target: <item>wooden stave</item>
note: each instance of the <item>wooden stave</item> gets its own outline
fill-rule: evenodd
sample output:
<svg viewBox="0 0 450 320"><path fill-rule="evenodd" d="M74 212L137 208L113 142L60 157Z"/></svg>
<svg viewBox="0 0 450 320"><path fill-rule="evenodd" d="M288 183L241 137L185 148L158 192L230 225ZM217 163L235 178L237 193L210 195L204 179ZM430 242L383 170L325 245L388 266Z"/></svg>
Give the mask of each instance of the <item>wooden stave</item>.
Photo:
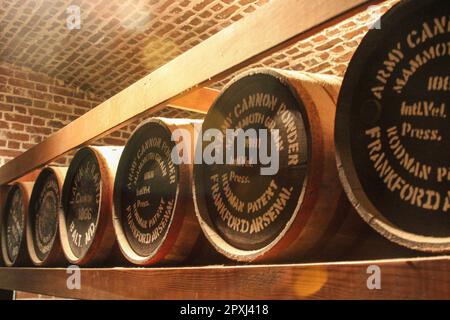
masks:
<svg viewBox="0 0 450 320"><path fill-rule="evenodd" d="M240 79L253 73L264 72L280 78L282 82L290 82L290 88L304 104L306 109L303 114L308 134L309 145L314 144L308 160L308 175L304 194L300 198L306 199L296 211L296 217L292 223L278 239L276 243L261 249L252 251L239 250L230 245L211 227L212 223L208 215L204 201L201 197L203 191L195 180L193 184L197 217L206 237L218 252L230 259L242 262L274 262L290 260L305 259L320 242L321 237L316 230L310 227L308 233L305 226L309 223L321 225L321 218L317 214L305 220L299 212L310 212L320 204L329 202L330 193L324 192L323 186L328 185L330 190L340 190L332 193L336 196L333 206L337 207L339 201L346 201L339 179L335 163L334 148L334 113L329 111L335 111L338 91L341 79L331 76L320 76L273 69L256 69L240 75L225 87L224 91ZM353 212L349 212L350 220L347 224L354 225L354 230L361 230L364 226L360 218ZM313 105L319 96L325 101L330 110L326 111ZM346 235L350 238L343 240L346 244L354 242L359 235L356 231L355 234ZM314 164L317 159L326 166L326 170L321 173L321 165ZM311 184L311 176L316 180L324 179L319 183ZM317 138L322 136L322 132L328 132L326 140ZM320 195L316 198L314 190L321 190ZM315 141L311 142L311 137L316 137ZM335 238L335 244L341 240Z"/></svg>
<svg viewBox="0 0 450 320"><path fill-rule="evenodd" d="M4 185L0 186L0 244L1 242L1 233L3 229L2 230L3 216L4 208L8 192L9 192L10 188L10 186L8 185ZM0 248L0 266L4 266L3 257L3 256L1 253L1 245Z"/></svg>
<svg viewBox="0 0 450 320"><path fill-rule="evenodd" d="M354 54L347 69L339 97L339 111L336 115L336 132L335 136L336 150L336 161L341 182L347 196L350 202L356 211L367 224L380 235L391 242L408 250L413 250L422 254L443 254L450 253L450 236L440 237L426 236L404 230L393 223L378 210L366 194L358 176L350 147L351 134L349 128L351 114L349 110L352 104L353 94L356 88L355 79L361 81L361 77L371 52L376 49L378 44L382 44L385 36L381 30L369 30ZM442 0L432 0L425 2L410 0L405 0L396 4L381 17L380 24L388 28L399 19L398 15L416 13L430 4L439 4Z"/></svg>
<svg viewBox="0 0 450 320"><path fill-rule="evenodd" d="M5 205L2 213L3 223L1 227L1 235L0 233L1 241L1 249L4 266L8 267L27 266L31 265L31 260L28 253L26 242L26 233L28 210L28 205L33 187L34 182L15 182L11 187L8 192L7 196L5 200ZM24 227L18 254L14 261L11 260L7 251L6 242L6 206L10 198L17 188L20 190L23 200Z"/></svg>
<svg viewBox="0 0 450 320"><path fill-rule="evenodd" d="M71 264L82 266L94 266L102 264L122 264L124 260L117 249L117 244L112 223L112 203L113 185L118 163L123 147L115 146L86 146L79 150L71 162L77 161L76 156L84 152L90 152L95 158L99 166L101 174L101 193L97 223L94 239L83 257L77 257L70 248L67 228L66 225L64 201L61 205L62 209L59 212L60 240L61 244L66 260ZM68 188L70 184L70 177L74 174L71 170L72 163L69 167L63 187L61 202L67 197Z"/></svg>
<svg viewBox="0 0 450 320"><path fill-rule="evenodd" d="M46 166L41 172L37 178L30 198L30 202L28 211L29 213L27 217L26 239L28 251L32 264L39 267L58 266L66 264L67 261L62 248L60 232L59 218L57 213L57 228L54 240L50 251L45 259L41 259L37 256L34 245L33 233L30 222L32 210L32 202L34 194L39 191L37 188L39 184L44 177L43 175L45 171L54 176L58 184L59 192L59 199L61 199L62 189L68 168L66 167ZM59 211L60 211L61 200L58 205Z"/></svg>
<svg viewBox="0 0 450 320"><path fill-rule="evenodd" d="M122 225L122 219L118 209L119 205L120 197L117 190L119 175L116 176L114 192L114 197L113 224L119 249L127 260L133 264L141 266L177 264L187 260L192 257L194 248L200 245L201 240L199 236L201 232L195 212L193 200L193 193L191 185L193 165L183 163L178 165L179 179L177 190L176 203L171 222L164 239L157 251L150 255L145 257L137 254L132 248L125 236ZM139 125L132 134L127 145L135 134L146 125L153 123L161 125L172 133L176 129L182 129L187 130L193 137L194 129L194 124L200 124L201 120L181 119L172 119L159 117L147 120ZM193 154L195 145L195 141L191 140L191 154Z"/></svg>

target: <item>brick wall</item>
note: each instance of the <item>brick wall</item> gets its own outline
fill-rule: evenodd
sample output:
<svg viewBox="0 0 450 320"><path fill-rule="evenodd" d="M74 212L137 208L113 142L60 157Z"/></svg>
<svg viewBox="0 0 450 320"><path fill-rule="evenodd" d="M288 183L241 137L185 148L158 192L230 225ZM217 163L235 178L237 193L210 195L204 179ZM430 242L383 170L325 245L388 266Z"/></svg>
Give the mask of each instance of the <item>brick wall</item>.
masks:
<svg viewBox="0 0 450 320"><path fill-rule="evenodd" d="M9 64L2 61L0 55L0 165L41 141L60 128L100 103L102 99L89 91L66 85L64 81ZM345 72L348 63L358 45L370 26L375 22L378 17L399 0L389 0L380 5L324 30L318 34L299 42L252 65L251 67L267 66L295 70L332 74L342 76ZM109 136L98 141L98 144L124 144L135 124L113 133ZM195 116L192 114L169 109L158 115L177 117ZM65 156L57 161L66 165L70 160L71 156ZM213 85L217 88L221 88L231 77Z"/></svg>
<svg viewBox="0 0 450 320"><path fill-rule="evenodd" d="M344 76L346 70L349 62L364 36L368 31L387 10L401 0L388 0L379 5L369 7L369 9L339 23L327 28L315 35L294 44L259 61L245 68L244 70L257 67L269 67L308 72ZM220 88L233 78L234 75L215 84L214 88Z"/></svg>
<svg viewBox="0 0 450 320"><path fill-rule="evenodd" d="M0 166L43 140L50 135L96 106L103 101L91 92L66 86L64 81L9 64L0 62ZM133 124L111 133L110 135L94 142L98 145L124 145L133 130L141 119ZM191 113L169 108L155 116L178 117L199 117ZM57 159L56 164L68 165L74 152Z"/></svg>
<svg viewBox="0 0 450 320"><path fill-rule="evenodd" d="M40 142L53 133L97 105L101 102L96 96L89 92L65 86L63 81L35 72L4 63L0 63L0 165ZM122 144L128 139L130 127L123 130L117 131L98 142L101 144ZM62 157L56 162L67 165L71 156Z"/></svg>

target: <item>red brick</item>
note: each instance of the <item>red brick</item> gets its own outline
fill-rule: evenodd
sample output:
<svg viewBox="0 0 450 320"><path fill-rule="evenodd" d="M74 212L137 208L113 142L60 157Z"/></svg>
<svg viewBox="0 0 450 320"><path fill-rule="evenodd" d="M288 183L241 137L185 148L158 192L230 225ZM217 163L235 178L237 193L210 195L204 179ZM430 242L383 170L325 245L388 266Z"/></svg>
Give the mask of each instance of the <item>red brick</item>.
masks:
<svg viewBox="0 0 450 320"><path fill-rule="evenodd" d="M77 115L82 115L86 113L88 111L90 111L88 109L78 108L75 107L74 109L74 113Z"/></svg>
<svg viewBox="0 0 450 320"><path fill-rule="evenodd" d="M124 141L119 139L113 138L107 138L109 137L102 139L106 144L111 145L124 145L125 143Z"/></svg>
<svg viewBox="0 0 450 320"><path fill-rule="evenodd" d="M89 109L91 108L91 104L87 101L78 99L70 98L71 97L67 98L67 104L82 107Z"/></svg>
<svg viewBox="0 0 450 320"><path fill-rule="evenodd" d="M2 67L0 67L0 74L10 77L14 76L14 71L8 68Z"/></svg>
<svg viewBox="0 0 450 320"><path fill-rule="evenodd" d="M18 71L20 70L15 70L14 73L14 77L20 79L27 80L28 78L28 74L26 72Z"/></svg>
<svg viewBox="0 0 450 320"><path fill-rule="evenodd" d="M330 49L336 45L342 42L341 39L337 38L338 39L333 39L315 48L315 50L322 51L324 51Z"/></svg>
<svg viewBox="0 0 450 320"><path fill-rule="evenodd" d="M33 106L39 108L45 108L47 104L45 101L35 100L33 100Z"/></svg>
<svg viewBox="0 0 450 320"><path fill-rule="evenodd" d="M68 96L68 97L72 96L72 91L69 89L61 87L57 87L53 86L49 88L50 92L53 93L64 96Z"/></svg>
<svg viewBox="0 0 450 320"><path fill-rule="evenodd" d="M35 144L31 143L22 143L22 148L26 150L27 150L35 146Z"/></svg>
<svg viewBox="0 0 450 320"><path fill-rule="evenodd" d="M35 73L31 73L28 75L28 79L32 81L37 82L42 86L42 84L53 84L53 83L52 79L44 75ZM38 90L40 90L39 88Z"/></svg>
<svg viewBox="0 0 450 320"><path fill-rule="evenodd" d="M29 89L28 94L31 98L42 100L44 100L51 101L53 97L51 96L53 95L44 92L32 90L30 90Z"/></svg>
<svg viewBox="0 0 450 320"><path fill-rule="evenodd" d="M68 115L57 113L55 113L54 118L59 120L66 121L67 121L68 117Z"/></svg>
<svg viewBox="0 0 450 320"><path fill-rule="evenodd" d="M49 86L43 85L39 83L40 84L35 84L35 89L39 91L46 92L48 91L48 87Z"/></svg>
<svg viewBox="0 0 450 320"><path fill-rule="evenodd" d="M9 129L9 123L6 121L4 121L0 120L0 129Z"/></svg>
<svg viewBox="0 0 450 320"><path fill-rule="evenodd" d="M41 126L45 125L45 120L38 118L33 118L32 120L32 124L34 125Z"/></svg>
<svg viewBox="0 0 450 320"><path fill-rule="evenodd" d="M31 82L25 80L13 78L9 78L11 79L8 79L8 84L10 84L12 86L16 86L25 88L30 89L34 89L34 84Z"/></svg>
<svg viewBox="0 0 450 320"><path fill-rule="evenodd" d="M65 113L71 113L73 112L73 108L69 106L59 104L49 103L48 108L50 110L52 110Z"/></svg>
<svg viewBox="0 0 450 320"><path fill-rule="evenodd" d="M53 96L53 101L56 103L66 103L66 99L63 97L58 95L54 95L56 96Z"/></svg>
<svg viewBox="0 0 450 320"><path fill-rule="evenodd" d="M27 126L26 128L26 132L34 134L37 134L48 135L52 133L52 131L50 128L44 127L31 126Z"/></svg>
<svg viewBox="0 0 450 320"><path fill-rule="evenodd" d="M22 124L16 123L11 123L11 129L14 130L19 131L23 131L25 128L26 127Z"/></svg>
<svg viewBox="0 0 450 320"><path fill-rule="evenodd" d="M72 92L73 96L73 97L84 100L86 97L85 92L80 90L77 90Z"/></svg>
<svg viewBox="0 0 450 320"><path fill-rule="evenodd" d="M14 150L2 149L0 149L0 157L16 157L23 153L22 152Z"/></svg>
<svg viewBox="0 0 450 320"><path fill-rule="evenodd" d="M15 95L22 96L26 96L27 92L27 89L26 88L18 87L13 87L13 92L11 92Z"/></svg>
<svg viewBox="0 0 450 320"><path fill-rule="evenodd" d="M0 92L7 93L12 93L13 89L13 87L7 85L1 84L0 85ZM11 102L9 101L8 100L8 98L13 98L12 97L8 97L8 96L6 97L8 102Z"/></svg>
<svg viewBox="0 0 450 320"><path fill-rule="evenodd" d="M65 124L63 122L55 120L50 120L48 121L47 122L47 126L50 127L59 129L65 126Z"/></svg>
<svg viewBox="0 0 450 320"><path fill-rule="evenodd" d="M7 138L8 139L19 141L25 141L25 142L29 141L30 137L29 134L13 132L8 131L8 132L5 133L5 135Z"/></svg>
<svg viewBox="0 0 450 320"><path fill-rule="evenodd" d="M4 112L13 111L13 106L11 105L0 103L0 111Z"/></svg>
<svg viewBox="0 0 450 320"><path fill-rule="evenodd" d="M363 27L358 29L357 29L350 32L344 35L344 37L346 40L350 40L356 38L356 37L361 35L367 33L368 29L367 27Z"/></svg>
<svg viewBox="0 0 450 320"><path fill-rule="evenodd" d="M31 118L32 117L18 114L15 114L5 113L5 120L9 121L22 123L27 124L31 124Z"/></svg>
<svg viewBox="0 0 450 320"><path fill-rule="evenodd" d="M21 114L25 114L27 113L27 109L25 107L19 106L15 106L14 109L14 111L19 113Z"/></svg>
<svg viewBox="0 0 450 320"><path fill-rule="evenodd" d="M29 114L33 116L38 116L44 118L51 118L53 117L53 113L45 110L30 108L29 110Z"/></svg>
<svg viewBox="0 0 450 320"><path fill-rule="evenodd" d="M7 96L7 101L11 103L22 105L31 106L33 102L32 101L31 99L21 97L13 96L14 97Z"/></svg>
<svg viewBox="0 0 450 320"><path fill-rule="evenodd" d="M20 143L15 141L8 141L7 147L10 149L16 149L16 150L20 149Z"/></svg>

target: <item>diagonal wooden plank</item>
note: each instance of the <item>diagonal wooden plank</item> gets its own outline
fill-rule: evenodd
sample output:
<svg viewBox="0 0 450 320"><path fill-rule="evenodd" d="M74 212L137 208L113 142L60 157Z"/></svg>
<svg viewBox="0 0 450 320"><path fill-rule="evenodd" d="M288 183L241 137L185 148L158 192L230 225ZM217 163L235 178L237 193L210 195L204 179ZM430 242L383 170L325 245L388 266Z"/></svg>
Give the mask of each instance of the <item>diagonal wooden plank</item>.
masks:
<svg viewBox="0 0 450 320"><path fill-rule="evenodd" d="M199 90L193 90L189 92L189 94L179 98L172 99L167 105L168 106L183 110L196 112L206 114L212 104L219 94L218 90L207 88L202 88Z"/></svg>
<svg viewBox="0 0 450 320"><path fill-rule="evenodd" d="M291 43L307 36L308 32L323 25L333 19L338 19L344 15L355 13L368 5L383 2L379 0L276 0L264 6L248 17L237 22L201 43L117 94L60 130L41 143L0 168L0 184L5 184L51 161L70 150L111 132L147 112L154 112L160 110L172 99L179 99L189 94L188 90L201 90L195 88L220 79L240 67L251 62L256 56L260 57L274 49Z"/></svg>

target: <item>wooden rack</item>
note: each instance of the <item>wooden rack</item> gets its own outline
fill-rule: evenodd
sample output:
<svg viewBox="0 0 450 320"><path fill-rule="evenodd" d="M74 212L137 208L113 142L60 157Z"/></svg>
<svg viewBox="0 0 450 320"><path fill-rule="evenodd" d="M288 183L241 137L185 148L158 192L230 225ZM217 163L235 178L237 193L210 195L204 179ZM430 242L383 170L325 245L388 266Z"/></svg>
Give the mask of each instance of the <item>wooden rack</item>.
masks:
<svg viewBox="0 0 450 320"><path fill-rule="evenodd" d="M218 266L191 268L146 268L80 269L81 288L72 290L67 287L68 274L66 269L10 268L0 268L0 288L23 291L61 297L81 299L254 299L448 299L450 295L450 257L370 261L315 264L239 266L228 267ZM372 265L379 266L381 273L381 289L369 289L367 284L370 274L367 269Z"/></svg>
<svg viewBox="0 0 450 320"><path fill-rule="evenodd" d="M81 290L68 290L66 283L68 276L66 269L10 268L0 268L0 289L18 290L62 297L88 299L153 299L299 299L303 298L352 299L450 299L450 257L426 258L315 264L240 266L229 267L219 266L188 268L147 268L81 269ZM98 106L60 130L42 142L0 168L0 186L18 179L25 180L33 179L35 170L73 149L88 143L128 124L144 115L149 115L167 106L206 113L219 92L205 87L272 53L310 36L326 27L383 1L379 0L278 0L265 5L250 16L232 25L163 66ZM382 290L371 290L367 288L367 269L371 264L381 267Z"/></svg>

